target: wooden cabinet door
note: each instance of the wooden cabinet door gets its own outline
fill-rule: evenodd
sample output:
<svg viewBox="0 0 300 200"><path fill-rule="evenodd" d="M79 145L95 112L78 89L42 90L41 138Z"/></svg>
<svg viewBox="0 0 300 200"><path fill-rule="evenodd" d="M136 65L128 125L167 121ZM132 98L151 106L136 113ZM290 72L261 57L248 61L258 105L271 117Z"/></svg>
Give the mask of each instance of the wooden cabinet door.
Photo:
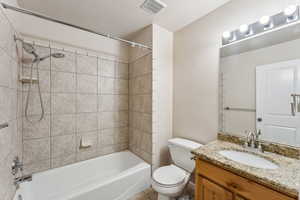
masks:
<svg viewBox="0 0 300 200"><path fill-rule="evenodd" d="M221 187L214 183L204 178L200 177L199 176L200 187L198 188L199 190L200 198L197 199L202 200L233 200L233 196L232 193L222 187Z"/></svg>
<svg viewBox="0 0 300 200"><path fill-rule="evenodd" d="M196 186L197 188L195 192L196 200L226 200L230 199L239 200L294 200L299 198L289 197L282 193L276 191L252 181L232 173L210 163L197 159L196 176Z"/></svg>

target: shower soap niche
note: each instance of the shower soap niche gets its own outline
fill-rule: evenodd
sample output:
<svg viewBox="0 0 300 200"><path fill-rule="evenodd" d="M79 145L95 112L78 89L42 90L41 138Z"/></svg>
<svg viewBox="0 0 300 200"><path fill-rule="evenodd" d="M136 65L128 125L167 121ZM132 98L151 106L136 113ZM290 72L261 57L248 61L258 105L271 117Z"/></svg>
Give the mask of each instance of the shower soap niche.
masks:
<svg viewBox="0 0 300 200"><path fill-rule="evenodd" d="M81 150L88 149L92 147L92 144L88 141L83 141L83 138L81 138L79 148Z"/></svg>
<svg viewBox="0 0 300 200"><path fill-rule="evenodd" d="M30 84L31 82L34 83L38 83L38 79L36 78L24 77L20 77L20 82L22 82L24 84Z"/></svg>

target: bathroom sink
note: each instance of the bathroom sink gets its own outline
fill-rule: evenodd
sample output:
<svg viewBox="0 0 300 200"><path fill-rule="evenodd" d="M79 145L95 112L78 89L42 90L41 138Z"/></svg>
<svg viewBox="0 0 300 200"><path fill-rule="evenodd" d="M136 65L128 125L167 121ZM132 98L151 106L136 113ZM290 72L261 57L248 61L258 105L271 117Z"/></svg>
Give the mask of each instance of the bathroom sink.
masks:
<svg viewBox="0 0 300 200"><path fill-rule="evenodd" d="M232 150L224 150L217 152L221 155L233 161L246 165L258 168L265 169L277 169L279 166L276 164L258 155L253 154L245 152L238 151Z"/></svg>

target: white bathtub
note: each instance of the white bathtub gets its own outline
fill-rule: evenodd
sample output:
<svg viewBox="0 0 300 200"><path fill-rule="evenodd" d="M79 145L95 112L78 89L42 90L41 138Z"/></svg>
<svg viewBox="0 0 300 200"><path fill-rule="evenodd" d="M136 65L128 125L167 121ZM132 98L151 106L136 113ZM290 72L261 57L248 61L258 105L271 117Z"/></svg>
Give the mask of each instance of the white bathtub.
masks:
<svg viewBox="0 0 300 200"><path fill-rule="evenodd" d="M14 200L18 200L19 195L21 195L23 200L125 200L142 191L150 186L151 169L149 164L148 164L127 150L123 152L115 153L90 160L51 170L39 173L33 175L33 182L21 183L20 188L17 192Z"/></svg>

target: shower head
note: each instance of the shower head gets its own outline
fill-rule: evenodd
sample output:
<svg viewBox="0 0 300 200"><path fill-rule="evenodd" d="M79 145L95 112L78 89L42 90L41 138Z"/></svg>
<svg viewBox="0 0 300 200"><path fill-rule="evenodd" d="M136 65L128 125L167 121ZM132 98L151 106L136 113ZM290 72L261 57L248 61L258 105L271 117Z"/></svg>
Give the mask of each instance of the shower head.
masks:
<svg viewBox="0 0 300 200"><path fill-rule="evenodd" d="M35 48L33 47L34 46L28 43L23 42L25 43L23 43L23 48L27 53L31 54L35 53Z"/></svg>
<svg viewBox="0 0 300 200"><path fill-rule="evenodd" d="M22 40L22 45L24 50L28 53L33 55L35 58L35 60L38 60L39 57L35 51L35 49L33 45L29 43L23 42Z"/></svg>
<svg viewBox="0 0 300 200"><path fill-rule="evenodd" d="M64 58L65 56L65 54L61 53L52 53L54 54L50 54L48 55L38 59L38 61L42 61L50 57L53 57L59 59L60 58Z"/></svg>

